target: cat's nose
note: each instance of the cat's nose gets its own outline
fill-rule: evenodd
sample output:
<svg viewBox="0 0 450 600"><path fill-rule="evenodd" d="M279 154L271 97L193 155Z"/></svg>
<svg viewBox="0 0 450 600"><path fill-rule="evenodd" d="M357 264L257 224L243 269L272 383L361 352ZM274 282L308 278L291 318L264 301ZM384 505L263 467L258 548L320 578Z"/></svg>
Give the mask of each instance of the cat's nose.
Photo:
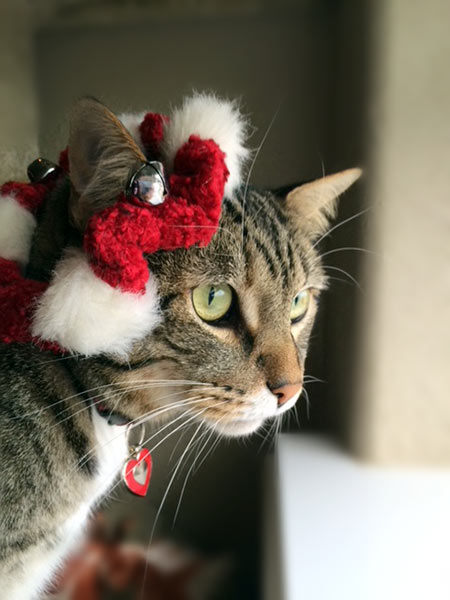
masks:
<svg viewBox="0 0 450 600"><path fill-rule="evenodd" d="M289 384L284 384L274 388L275 387L268 386L272 393L277 397L278 403L278 407L281 407L301 391L302 387L302 383L287 383Z"/></svg>

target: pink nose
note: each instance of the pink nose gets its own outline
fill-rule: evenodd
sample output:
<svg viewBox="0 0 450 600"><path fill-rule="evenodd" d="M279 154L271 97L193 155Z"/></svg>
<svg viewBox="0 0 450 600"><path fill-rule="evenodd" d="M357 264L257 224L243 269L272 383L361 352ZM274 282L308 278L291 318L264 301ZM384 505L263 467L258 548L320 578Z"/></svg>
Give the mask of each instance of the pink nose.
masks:
<svg viewBox="0 0 450 600"><path fill-rule="evenodd" d="M273 394L277 396L278 402L278 407L280 407L290 400L292 398L301 391L302 387L302 383L294 383L292 384L285 384L279 387L275 388L270 388Z"/></svg>

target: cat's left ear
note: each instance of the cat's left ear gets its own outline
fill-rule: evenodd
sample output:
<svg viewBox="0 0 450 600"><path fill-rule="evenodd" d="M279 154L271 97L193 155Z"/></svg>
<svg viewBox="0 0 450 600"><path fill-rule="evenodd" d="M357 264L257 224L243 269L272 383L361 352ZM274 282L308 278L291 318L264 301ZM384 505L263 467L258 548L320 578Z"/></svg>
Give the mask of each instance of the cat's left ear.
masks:
<svg viewBox="0 0 450 600"><path fill-rule="evenodd" d="M74 190L69 203L69 211L73 224L82 231L92 215L115 203L120 192L124 190L130 174L146 161L144 154L120 120L102 103L91 97L80 98L73 108L70 120L69 151L70 177Z"/></svg>
<svg viewBox="0 0 450 600"><path fill-rule="evenodd" d="M288 193L285 202L285 207L291 218L308 237L314 239L325 233L331 219L335 217L337 208L337 199L344 192L361 176L362 170L358 168L353 168L301 185Z"/></svg>

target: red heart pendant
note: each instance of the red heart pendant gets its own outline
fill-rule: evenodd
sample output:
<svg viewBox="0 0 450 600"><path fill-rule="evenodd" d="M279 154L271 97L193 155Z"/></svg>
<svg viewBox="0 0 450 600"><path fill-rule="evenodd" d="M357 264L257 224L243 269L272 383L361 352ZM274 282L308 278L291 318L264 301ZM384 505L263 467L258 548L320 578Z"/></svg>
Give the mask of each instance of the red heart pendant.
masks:
<svg viewBox="0 0 450 600"><path fill-rule="evenodd" d="M131 492L139 496L145 496L148 490L152 469L152 460L151 455L148 449L144 448L139 451L135 457L126 462L123 473L123 477L126 485Z"/></svg>

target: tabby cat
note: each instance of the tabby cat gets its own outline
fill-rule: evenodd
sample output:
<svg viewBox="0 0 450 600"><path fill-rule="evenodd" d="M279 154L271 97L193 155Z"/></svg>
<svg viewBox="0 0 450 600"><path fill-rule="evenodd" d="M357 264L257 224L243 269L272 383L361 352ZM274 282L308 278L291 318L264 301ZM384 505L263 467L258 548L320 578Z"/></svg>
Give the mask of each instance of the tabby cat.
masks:
<svg viewBox="0 0 450 600"><path fill-rule="evenodd" d="M227 436L245 436L257 430L263 423L292 408L301 393L305 358L320 293L327 284L315 243L326 231L329 218L334 215L337 196L358 178L359 170L353 169L294 188L287 197L243 186L224 200L220 225L209 246L155 253L148 257L149 268L158 285L162 321L145 339L135 343L128 355L104 354L87 358L75 356L60 360L30 344L9 344L0 346L0 596L9 600L37 599L53 573L79 536L90 510L115 482L129 453L125 427L108 423L91 405L100 397L104 406L132 420L147 416L159 424L179 416L179 422L196 422ZM84 223L94 210L93 206L80 206L68 180L49 199L35 235L28 272L45 280L66 244L79 244L80 231L69 223ZM74 113L75 140L90 140L90 166L75 158L71 167L72 182L104 173L104 192L111 188L111 203L116 195L114 175L94 149L111 143L131 169L139 150L134 140L111 119L105 119L101 126L93 127L93 116ZM74 158L86 151L70 146Z"/></svg>

